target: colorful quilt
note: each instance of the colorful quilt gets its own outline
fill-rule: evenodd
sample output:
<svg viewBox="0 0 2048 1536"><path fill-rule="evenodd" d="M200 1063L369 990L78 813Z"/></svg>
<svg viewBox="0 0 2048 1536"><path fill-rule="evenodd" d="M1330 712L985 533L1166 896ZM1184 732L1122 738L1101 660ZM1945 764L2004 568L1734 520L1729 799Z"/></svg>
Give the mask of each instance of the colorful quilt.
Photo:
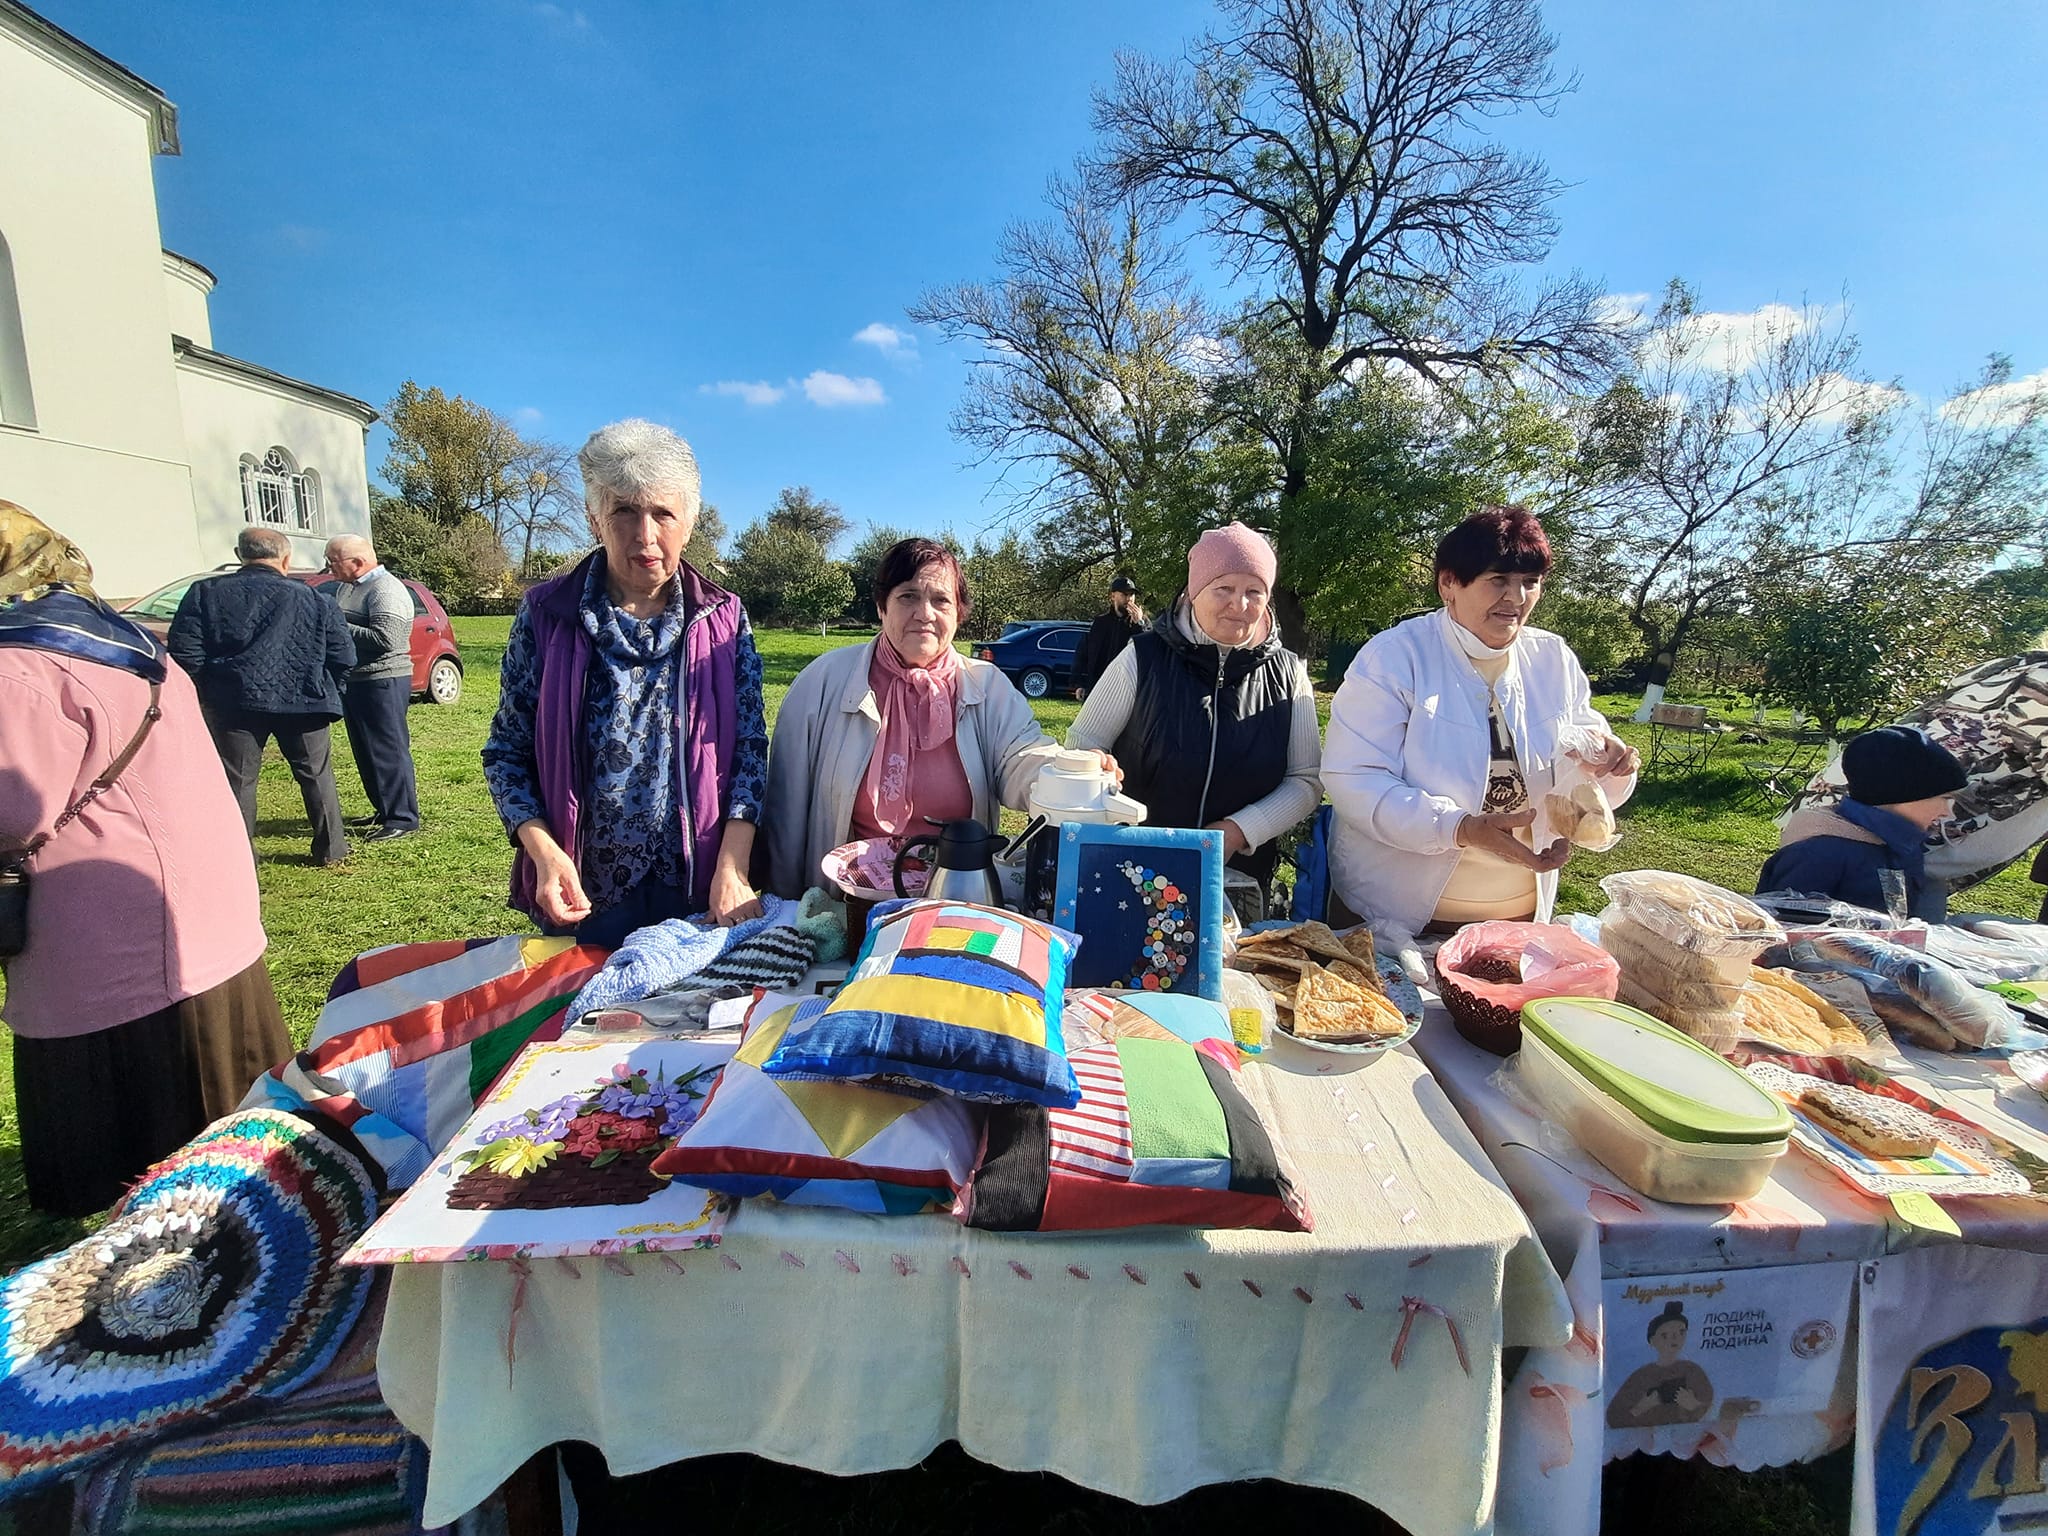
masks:
<svg viewBox="0 0 2048 1536"><path fill-rule="evenodd" d="M880 1214L902 1214L949 1206L973 1168L982 1129L979 1107L933 1090L892 1091L860 1082L769 1077L762 1068L783 1045L801 1041L827 1011L823 998L794 999L767 995L756 1006L744 1044L726 1067L701 1117L653 1165L654 1172L700 1188L740 1197L771 1195L785 1203L834 1206Z"/></svg>
<svg viewBox="0 0 2048 1536"><path fill-rule="evenodd" d="M501 938L399 945L362 954L342 970L316 1023L309 1047L256 1082L243 1107L314 1108L344 1124L379 1164L392 1190L407 1188L468 1118L477 1101L526 1042L560 1037L569 1001L602 966L608 952L567 938Z"/></svg>
<svg viewBox="0 0 2048 1536"><path fill-rule="evenodd" d="M1076 1052L1071 1061L1083 1096L1072 1108L1008 1107L990 1112L985 1157L960 1205L967 1225L1001 1231L1098 1229L1152 1224L1299 1231L1312 1228L1307 1208L1279 1163L1271 1137L1238 1083L1238 1055L1229 1043L1130 1035Z"/></svg>
<svg viewBox="0 0 2048 1536"><path fill-rule="evenodd" d="M762 1067L774 1079L905 1079L968 1099L1067 1107L1079 1099L1060 1030L1064 986L1081 939L1065 930L1001 909L949 901L908 901L877 906L861 954L835 998L808 1030L785 1040Z"/></svg>

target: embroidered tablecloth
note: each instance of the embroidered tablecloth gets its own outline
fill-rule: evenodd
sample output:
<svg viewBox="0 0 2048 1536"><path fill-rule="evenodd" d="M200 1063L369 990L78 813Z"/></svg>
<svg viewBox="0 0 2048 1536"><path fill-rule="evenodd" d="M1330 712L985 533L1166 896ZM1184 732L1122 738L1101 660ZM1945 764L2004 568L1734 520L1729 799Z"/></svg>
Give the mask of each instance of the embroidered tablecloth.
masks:
<svg viewBox="0 0 2048 1536"><path fill-rule="evenodd" d="M1756 1198L1730 1206L1666 1205L1643 1196L1511 1101L1494 1079L1503 1062L1464 1041L1434 1001L1414 1044L1526 1209L1564 1281L1576 1318L1568 1345L1531 1351L1506 1384L1497 1523L1503 1533L1596 1532L1603 1461L1639 1451L1701 1458L1746 1469L1804 1461L1849 1444L1855 1431L1858 1330L1850 1326L1859 1262L1954 1239L1912 1224L1794 1147ZM1780 1341L1798 1345L1807 1381L1789 1384L1783 1400L1726 1391L1693 1421L1655 1411L1610 1427L1609 1414L1658 1313L1639 1310L1675 1303L1687 1314L1690 1358L1711 1362L1725 1385L1738 1377L1723 1369L1768 1320ZM1937 1089L1977 1122L2027 1147L2048 1151L2048 1103L2018 1082L2000 1057L1944 1056L1910 1047L1885 1070L1917 1091ZM1997 1197L1942 1201L1968 1245L2048 1254L2048 1203Z"/></svg>
<svg viewBox="0 0 2048 1536"><path fill-rule="evenodd" d="M948 1439L983 1461L1012 1470L1045 1470L1137 1502L1161 1502L1208 1482L1264 1477L1338 1489L1373 1503L1418 1536L1491 1529L1500 1416L1502 1347L1563 1344L1571 1322L1562 1287L1518 1206L1437 1085L1406 1049L1365 1065L1282 1042L1246 1070L1245 1084L1300 1174L1317 1223L1313 1234L1137 1229L1113 1233L1012 1235L968 1231L942 1215L895 1219L747 1201L713 1253L536 1263L526 1277L500 1261L396 1267L378 1361L387 1402L432 1448L425 1523L445 1523L484 1498L533 1452L561 1440L590 1441L620 1475L707 1453L750 1452L840 1475L910 1466Z"/></svg>

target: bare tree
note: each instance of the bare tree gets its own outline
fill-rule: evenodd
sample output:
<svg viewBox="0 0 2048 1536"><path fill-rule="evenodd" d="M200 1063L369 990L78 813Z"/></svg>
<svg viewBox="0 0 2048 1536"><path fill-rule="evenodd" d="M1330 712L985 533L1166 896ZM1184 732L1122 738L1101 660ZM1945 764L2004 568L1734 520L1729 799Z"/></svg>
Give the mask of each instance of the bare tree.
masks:
<svg viewBox="0 0 2048 1536"><path fill-rule="evenodd" d="M1054 177L1046 192L1053 218L1009 226L999 246L997 282L959 284L927 291L909 310L910 319L981 347L952 427L959 437L1022 477L1012 514L1031 516L1070 571L1126 557L1133 516L1166 461L1188 441L1204 397L1198 377L1208 358L1207 316L1172 251L1132 199L1103 201L1080 178Z"/></svg>
<svg viewBox="0 0 2048 1536"><path fill-rule="evenodd" d="M1568 520L1580 576L1617 594L1647 653L1678 652L1696 623L1729 613L1763 591L1817 579L1824 565L1948 579L1989 564L2004 550L2040 537L2043 433L2048 431L2048 399L2011 383L2009 362L1994 358L1980 377L1925 416L1916 442L1900 444L1900 430L1913 402L1904 390L1860 371L1858 343L1843 312L1772 304L1746 317L1703 314L1690 290L1675 281L1639 341L1629 375L1575 412L1580 451L1546 500Z"/></svg>
<svg viewBox="0 0 2048 1536"><path fill-rule="evenodd" d="M1319 391L1368 359L1400 364L1432 382L1533 372L1575 382L1600 377L1616 355L1615 334L1595 313L1596 287L1575 276L1527 288L1513 272L1546 256L1557 229L1551 206L1561 186L1538 159L1513 152L1487 137L1491 122L1526 108L1548 113L1563 90L1549 67L1555 41L1543 31L1536 0L1226 0L1230 31L1201 37L1180 62L1121 55L1114 88L1097 96L1095 122L1106 140L1097 168L1110 186L1194 215L1236 273L1271 285L1262 308L1294 335L1311 363L1297 383L1299 425L1285 434L1282 501L1298 497L1308 476L1307 420Z"/></svg>
<svg viewBox="0 0 2048 1536"><path fill-rule="evenodd" d="M574 545L586 536L583 500L574 456L563 445L544 440L522 440L519 451L506 468L507 494L499 505L495 528L509 555L516 540L518 551L515 569L525 576L535 551Z"/></svg>

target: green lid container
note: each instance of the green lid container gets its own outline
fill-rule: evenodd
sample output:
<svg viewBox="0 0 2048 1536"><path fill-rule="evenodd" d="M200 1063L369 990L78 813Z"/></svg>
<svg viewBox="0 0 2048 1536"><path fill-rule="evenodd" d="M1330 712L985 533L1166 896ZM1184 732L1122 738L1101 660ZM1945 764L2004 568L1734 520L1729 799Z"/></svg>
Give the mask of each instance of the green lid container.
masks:
<svg viewBox="0 0 2048 1536"><path fill-rule="evenodd" d="M1524 1027L1582 1077L1655 1130L1674 1140L1697 1143L1756 1144L1780 1140L1791 1134L1791 1115L1780 1101L1710 1049L1649 1015L1616 1001L1555 997L1532 1000L1522 1008Z"/></svg>

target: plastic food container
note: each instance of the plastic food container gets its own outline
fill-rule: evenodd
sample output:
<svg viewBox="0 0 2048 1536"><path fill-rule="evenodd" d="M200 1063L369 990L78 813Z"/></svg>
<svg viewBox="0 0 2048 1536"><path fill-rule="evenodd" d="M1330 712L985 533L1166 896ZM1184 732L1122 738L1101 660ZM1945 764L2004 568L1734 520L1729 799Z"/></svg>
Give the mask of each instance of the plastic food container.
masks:
<svg viewBox="0 0 2048 1536"><path fill-rule="evenodd" d="M1523 1084L1544 1111L1589 1153L1633 1188L1654 1199L1687 1204L1725 1204L1757 1195L1788 1146L1793 1122L1783 1104L1737 1069L1687 1036L1624 1004L1599 999L1549 998L1526 1003L1520 1068Z"/></svg>

